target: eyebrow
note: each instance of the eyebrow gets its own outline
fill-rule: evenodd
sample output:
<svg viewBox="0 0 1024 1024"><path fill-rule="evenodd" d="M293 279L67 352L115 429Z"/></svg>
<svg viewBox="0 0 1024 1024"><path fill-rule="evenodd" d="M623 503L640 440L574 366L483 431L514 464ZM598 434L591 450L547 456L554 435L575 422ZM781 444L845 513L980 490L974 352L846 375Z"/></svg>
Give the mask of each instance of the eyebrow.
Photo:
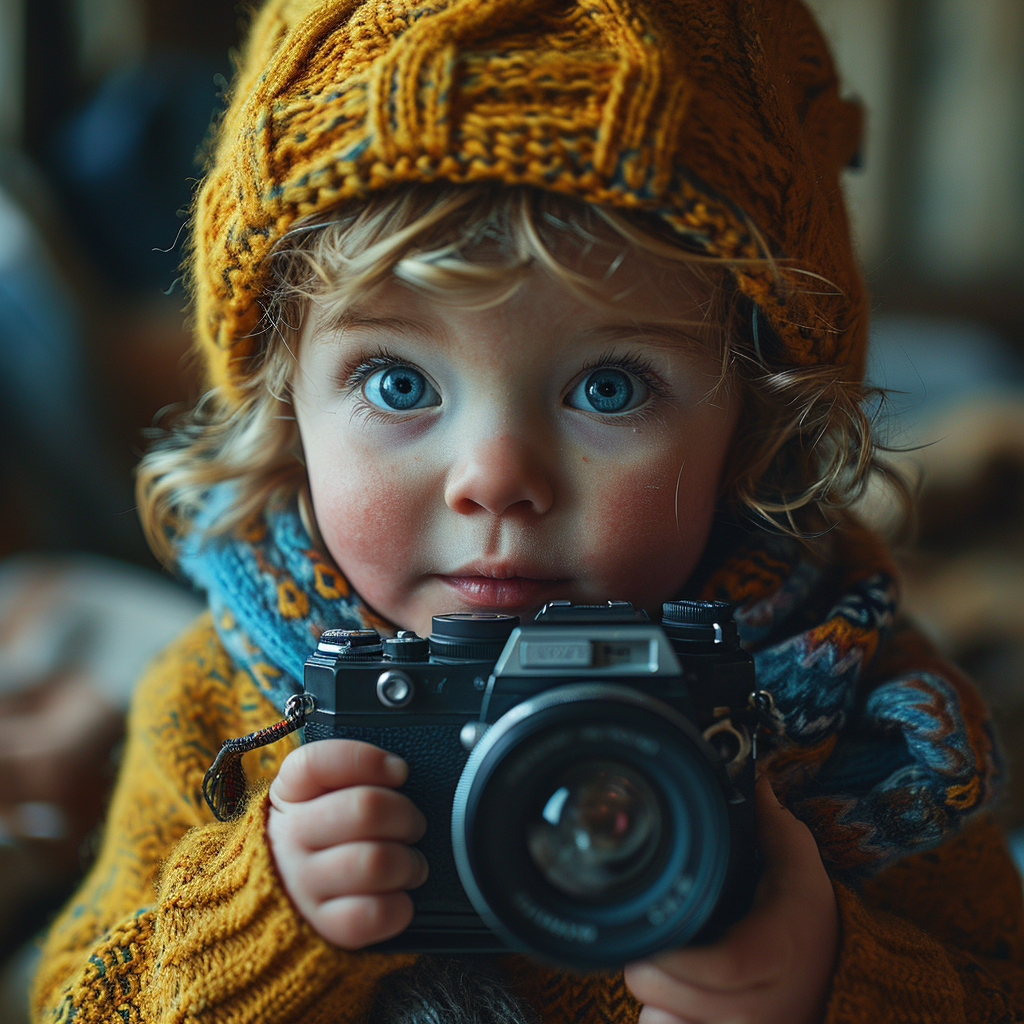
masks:
<svg viewBox="0 0 1024 1024"><path fill-rule="evenodd" d="M651 321L634 321L602 326L587 332L590 337L600 341L611 342L637 338L643 338L645 342L657 347L674 347L683 344L695 347L704 347L707 343L707 338L701 336L701 332L707 332L709 325L705 322L696 321L682 323L678 320Z"/></svg>
<svg viewBox="0 0 1024 1024"><path fill-rule="evenodd" d="M681 344L700 349L707 344L707 339L701 337L699 332L708 330L707 322L695 321L681 323L678 319L623 322L598 326L586 331L583 340L596 343L610 343L640 338L654 347L677 347ZM445 336L443 324L435 318L376 314L352 307L330 318L318 327L316 335L324 335L332 332L363 328L379 332L393 332L424 334L439 340Z"/></svg>
<svg viewBox="0 0 1024 1024"><path fill-rule="evenodd" d="M344 310L337 315L329 318L317 327L317 334L361 328L384 332L390 331L427 334L436 337L443 335L442 323L433 318L421 318L397 315L382 315L369 313L354 307Z"/></svg>

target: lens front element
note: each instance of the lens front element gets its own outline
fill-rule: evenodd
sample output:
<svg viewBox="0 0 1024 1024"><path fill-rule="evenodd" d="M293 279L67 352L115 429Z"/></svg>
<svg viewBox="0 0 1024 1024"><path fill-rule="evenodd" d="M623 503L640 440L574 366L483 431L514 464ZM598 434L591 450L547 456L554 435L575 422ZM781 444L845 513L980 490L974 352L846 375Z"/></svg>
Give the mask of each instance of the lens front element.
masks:
<svg viewBox="0 0 1024 1024"><path fill-rule="evenodd" d="M619 898L639 880L655 858L662 829L662 814L656 797L639 772L624 763L607 760L589 760L562 773L536 819L526 826L527 843L533 862L552 886L568 895L583 900L606 900Z"/></svg>

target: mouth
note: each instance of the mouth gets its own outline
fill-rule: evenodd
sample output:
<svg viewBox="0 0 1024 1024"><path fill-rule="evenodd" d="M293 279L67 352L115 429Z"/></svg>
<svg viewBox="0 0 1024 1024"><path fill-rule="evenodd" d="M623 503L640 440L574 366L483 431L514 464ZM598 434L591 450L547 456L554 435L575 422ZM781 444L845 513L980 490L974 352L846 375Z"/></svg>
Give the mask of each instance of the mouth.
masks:
<svg viewBox="0 0 1024 1024"><path fill-rule="evenodd" d="M547 602L563 596L568 579L534 575L529 568L506 565L474 563L437 577L456 594L462 603L475 608L513 612L527 612Z"/></svg>

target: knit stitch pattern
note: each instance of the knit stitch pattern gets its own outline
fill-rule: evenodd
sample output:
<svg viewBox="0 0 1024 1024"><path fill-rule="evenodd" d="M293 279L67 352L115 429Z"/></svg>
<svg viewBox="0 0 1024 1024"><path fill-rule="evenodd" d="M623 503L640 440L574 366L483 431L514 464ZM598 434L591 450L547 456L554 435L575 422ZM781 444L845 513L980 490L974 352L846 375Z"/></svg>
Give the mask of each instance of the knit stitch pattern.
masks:
<svg viewBox="0 0 1024 1024"><path fill-rule="evenodd" d="M822 857L833 875L847 880L868 875L906 854L938 844L959 830L968 817L995 797L1003 769L986 708L969 680L945 661L897 614L898 592L895 567L881 542L852 520L830 537L828 547L816 558L786 538L762 538L734 553L708 582L703 596L743 602L735 614L741 638L754 655L757 685L772 694L775 706L774 739L766 759L776 788L814 832Z"/></svg>
<svg viewBox="0 0 1024 1024"><path fill-rule="evenodd" d="M193 1022L356 1021L366 1010L375 978L409 961L408 957L344 954L317 936L294 910L280 883L265 836L266 788L292 746L288 740L250 755L248 769L257 782L244 814L228 824L214 823L199 791L204 771L225 737L273 721L277 714L245 673L236 670L206 618L169 651L141 684L129 724L129 740L100 855L83 888L64 911L44 954L35 996L39 1019L66 1022Z"/></svg>
<svg viewBox="0 0 1024 1024"><path fill-rule="evenodd" d="M260 349L261 298L268 283L268 255L296 220L407 182L493 183L535 186L589 202L654 214L702 254L734 260L776 259L733 268L739 289L758 305L784 346L784 357L797 364L838 363L860 378L866 339L866 299L851 248L838 174L859 148L860 108L841 99L830 53L812 17L799 0L447 0L269 0L254 21L194 216L191 275L196 304L196 335L211 382L236 399Z"/></svg>
<svg viewBox="0 0 1024 1024"><path fill-rule="evenodd" d="M260 688L283 713L288 697L302 690L303 662L325 628L377 628L387 632L391 629L351 589L343 574L309 536L293 503L284 511L258 516L232 538L204 540L202 528L232 503L235 488L223 484L207 493L201 517L183 543L178 556L179 570L206 594L218 633L236 664L246 669Z"/></svg>

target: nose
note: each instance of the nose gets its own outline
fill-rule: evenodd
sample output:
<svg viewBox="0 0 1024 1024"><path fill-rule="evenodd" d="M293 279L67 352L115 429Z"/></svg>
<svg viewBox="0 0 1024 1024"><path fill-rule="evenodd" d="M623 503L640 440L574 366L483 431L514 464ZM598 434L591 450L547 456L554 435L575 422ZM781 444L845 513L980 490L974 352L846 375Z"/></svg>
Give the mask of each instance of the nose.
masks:
<svg viewBox="0 0 1024 1024"><path fill-rule="evenodd" d="M460 452L446 484L445 501L450 508L461 514L472 514L482 509L497 517L517 509L538 514L545 514L553 505L554 493L549 471L537 451L520 439L505 435L497 435L466 446Z"/></svg>

